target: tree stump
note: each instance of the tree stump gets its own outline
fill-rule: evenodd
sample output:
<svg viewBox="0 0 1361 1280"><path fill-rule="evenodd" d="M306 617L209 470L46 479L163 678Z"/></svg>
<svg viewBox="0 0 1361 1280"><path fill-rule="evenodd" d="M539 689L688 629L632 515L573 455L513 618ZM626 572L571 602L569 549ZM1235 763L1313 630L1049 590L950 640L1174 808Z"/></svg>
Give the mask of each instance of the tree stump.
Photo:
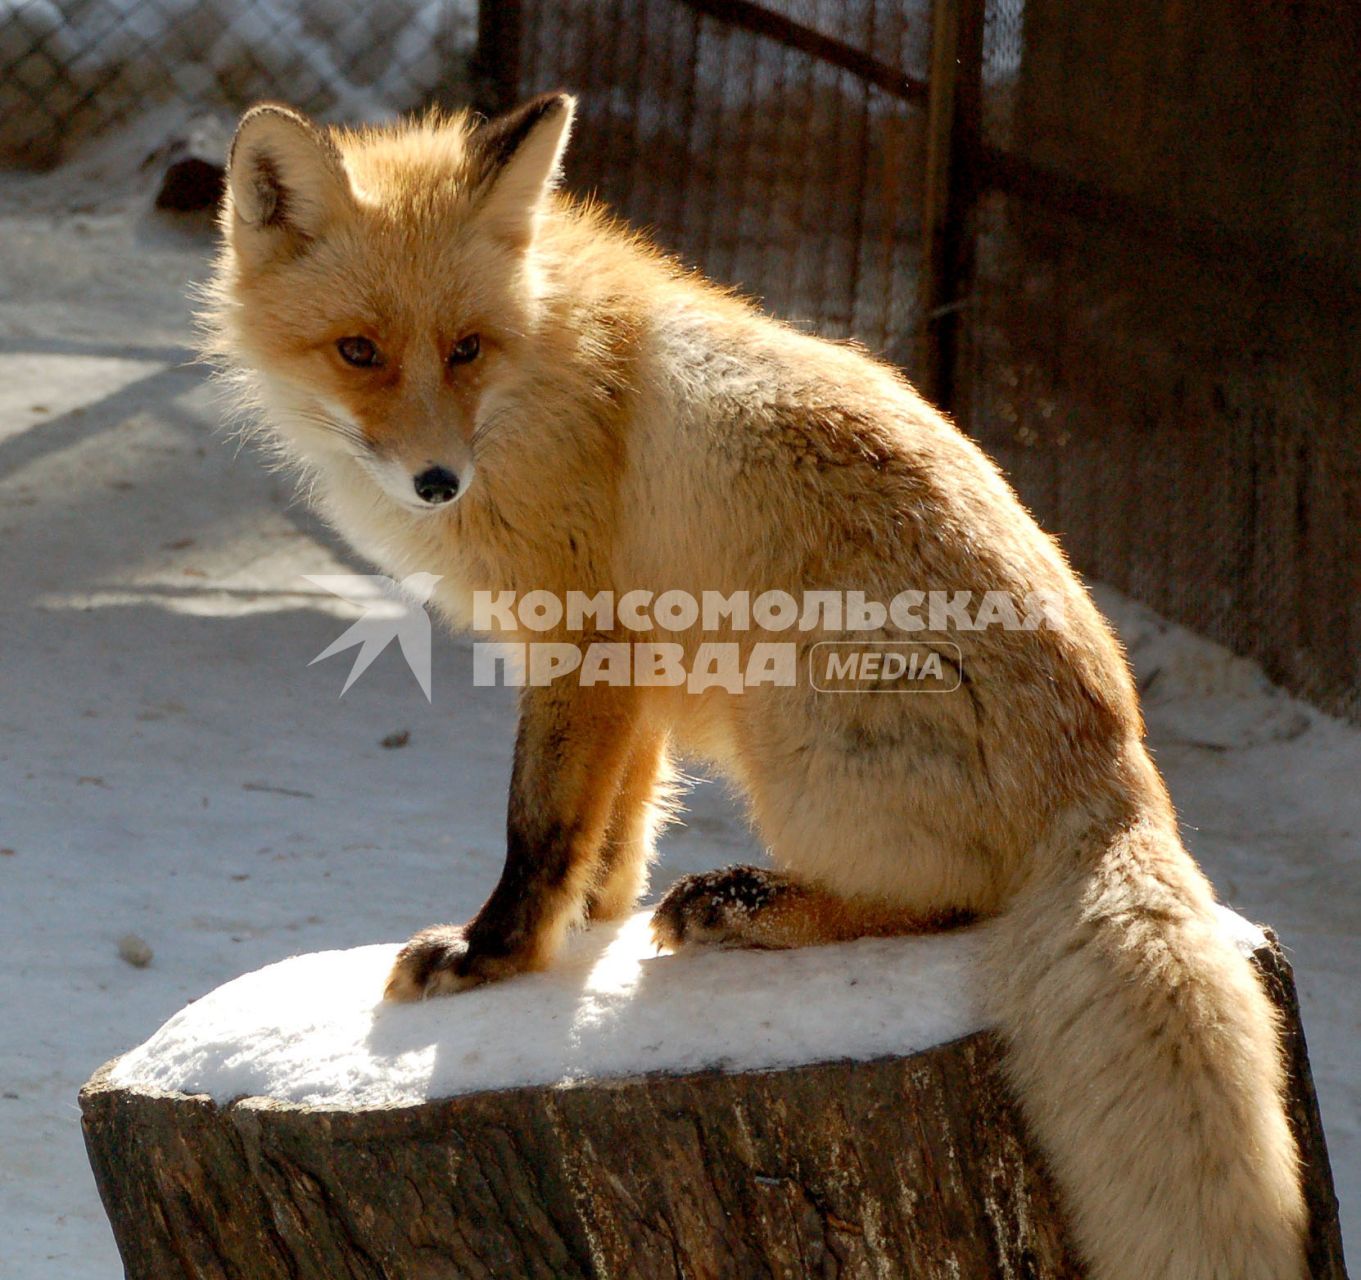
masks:
<svg viewBox="0 0 1361 1280"><path fill-rule="evenodd" d="M145 1045L99 1070L80 1094L87 1150L128 1274L134 1280L200 1277L281 1280L622 1277L1079 1277L1055 1195L1002 1081L998 1040L978 1025L968 987L978 930L922 939L875 940L788 954L736 952L644 958L644 917L582 935L558 970L424 1005L393 1007L376 1002L392 947L295 958L231 983L179 1014ZM1231 917L1288 1025L1292 1117L1306 1161L1313 1277L1345 1278L1336 1205L1289 967L1274 939Z"/></svg>

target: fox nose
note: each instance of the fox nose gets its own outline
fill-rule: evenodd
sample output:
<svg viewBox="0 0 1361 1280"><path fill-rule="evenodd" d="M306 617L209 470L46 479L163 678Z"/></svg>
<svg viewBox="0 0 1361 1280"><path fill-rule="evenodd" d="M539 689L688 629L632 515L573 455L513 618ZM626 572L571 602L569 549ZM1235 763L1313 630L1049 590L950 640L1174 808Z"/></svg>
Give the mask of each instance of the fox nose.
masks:
<svg viewBox="0 0 1361 1280"><path fill-rule="evenodd" d="M414 486L417 494L421 500L432 505L447 503L457 496L459 488L459 479L456 474L440 466L431 466L414 477Z"/></svg>

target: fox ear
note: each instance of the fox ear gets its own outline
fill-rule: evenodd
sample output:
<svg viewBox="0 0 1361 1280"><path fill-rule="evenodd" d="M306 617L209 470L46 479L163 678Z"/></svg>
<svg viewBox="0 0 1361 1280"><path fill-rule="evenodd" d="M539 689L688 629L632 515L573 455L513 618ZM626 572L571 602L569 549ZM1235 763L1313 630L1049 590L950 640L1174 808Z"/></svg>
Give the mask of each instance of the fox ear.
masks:
<svg viewBox="0 0 1361 1280"><path fill-rule="evenodd" d="M508 113L486 123L472 134L467 144L474 167L475 183L483 192L478 216L494 233L521 244L532 238L535 215L560 178L560 167L575 111L575 99L564 92L538 96Z"/></svg>
<svg viewBox="0 0 1361 1280"><path fill-rule="evenodd" d="M282 106L264 103L247 111L238 128L228 158L228 180L237 249L245 249L264 259L285 250L294 251L320 236L330 222L350 204L351 190L340 153L331 140L302 115Z"/></svg>

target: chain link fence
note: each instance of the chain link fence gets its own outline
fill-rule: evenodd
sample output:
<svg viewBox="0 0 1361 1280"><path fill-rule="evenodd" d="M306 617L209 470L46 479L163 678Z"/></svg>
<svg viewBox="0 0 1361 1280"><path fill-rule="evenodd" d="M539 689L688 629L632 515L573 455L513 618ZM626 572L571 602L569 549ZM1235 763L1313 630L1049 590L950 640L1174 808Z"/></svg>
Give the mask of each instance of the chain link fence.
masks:
<svg viewBox="0 0 1361 1280"><path fill-rule="evenodd" d="M766 5L641 0L628 4L581 0L525 0L514 17L507 98L562 84L580 94L580 116L573 143L568 177L580 188L595 190L636 225L649 228L662 244L715 277L757 294L772 311L835 337L855 336L895 359L908 360L915 319L930 5L899 0L794 0Z"/></svg>
<svg viewBox="0 0 1361 1280"><path fill-rule="evenodd" d="M1327 2L1264 6L1209 0L1188 7L1136 6L1116 22L1108 11L1063 0L989 0L989 20L1019 54L1002 99L984 65L983 124L976 157L975 268L967 285L955 407L1080 568L1263 664L1269 676L1334 712L1361 722L1361 292L1361 113L1361 8Z"/></svg>
<svg viewBox="0 0 1361 1280"><path fill-rule="evenodd" d="M356 5L347 0L0 0L0 163L40 168L56 162L73 143L154 107L235 111L260 98L279 98L326 118L373 118L433 101L467 101L467 64L476 36L476 0L383 0L382 4Z"/></svg>

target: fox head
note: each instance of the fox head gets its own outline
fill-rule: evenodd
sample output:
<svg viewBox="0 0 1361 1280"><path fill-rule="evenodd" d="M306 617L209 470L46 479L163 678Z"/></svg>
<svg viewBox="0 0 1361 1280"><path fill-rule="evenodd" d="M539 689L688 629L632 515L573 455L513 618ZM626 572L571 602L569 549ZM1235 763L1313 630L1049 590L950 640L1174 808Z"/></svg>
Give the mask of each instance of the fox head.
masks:
<svg viewBox="0 0 1361 1280"><path fill-rule="evenodd" d="M352 467L406 510L432 514L446 508L472 485L475 436L494 414L497 389L514 374L516 348L534 328L542 287L535 263L535 232L556 182L575 107L571 96L554 94L537 98L504 116L479 125L466 115L361 131L324 130L286 106L259 105L243 116L231 149L222 222L224 248L212 294L210 343L245 379L288 454L317 469Z"/></svg>

